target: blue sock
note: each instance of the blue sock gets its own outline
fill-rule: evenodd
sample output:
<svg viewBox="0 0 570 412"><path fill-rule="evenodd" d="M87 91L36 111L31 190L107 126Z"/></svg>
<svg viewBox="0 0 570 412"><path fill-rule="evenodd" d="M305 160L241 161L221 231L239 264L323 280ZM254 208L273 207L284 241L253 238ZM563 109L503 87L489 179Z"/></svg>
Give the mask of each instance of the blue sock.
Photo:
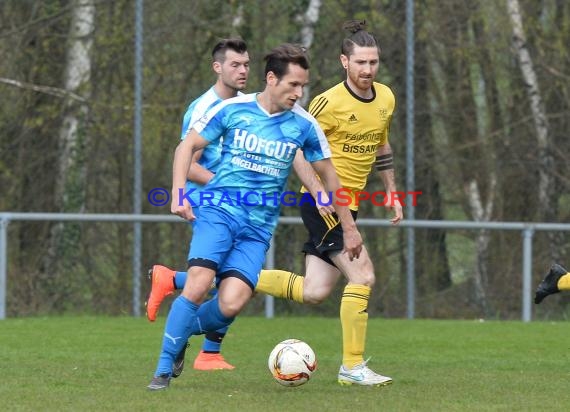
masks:
<svg viewBox="0 0 570 412"><path fill-rule="evenodd" d="M223 315L219 307L218 297L217 296L212 299L202 304L198 309L196 313L196 320L191 330L192 335L215 331L223 328L227 328L234 320L236 318L228 318Z"/></svg>
<svg viewBox="0 0 570 412"><path fill-rule="evenodd" d="M214 332L206 332L205 338L203 342L202 349L204 352L219 353L221 349L222 342L230 326L225 327L220 329Z"/></svg>
<svg viewBox="0 0 570 412"><path fill-rule="evenodd" d="M193 327L197 323L197 311L199 307L181 295L174 300L167 318L164 333L162 347L156 371L154 376L157 376L166 374L171 375L174 361L177 355L183 348L191 334Z"/></svg>
<svg viewBox="0 0 570 412"><path fill-rule="evenodd" d="M187 278L187 272L177 271L174 278L175 288L176 289L183 289Z"/></svg>

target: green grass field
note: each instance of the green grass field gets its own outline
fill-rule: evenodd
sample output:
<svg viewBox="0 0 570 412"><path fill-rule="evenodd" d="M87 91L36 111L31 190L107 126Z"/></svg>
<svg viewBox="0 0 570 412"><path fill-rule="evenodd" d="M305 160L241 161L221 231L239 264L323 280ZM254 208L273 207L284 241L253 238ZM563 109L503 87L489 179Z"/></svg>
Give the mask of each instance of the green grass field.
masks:
<svg viewBox="0 0 570 412"><path fill-rule="evenodd" d="M369 323L367 347L371 367L394 378L394 384L385 388L341 387L335 381L341 360L339 319L306 317L268 319L243 316L235 322L226 339L224 354L237 368L233 371L200 372L190 369L191 363L203 339L198 337L187 354L190 363L180 378L173 380L168 391L151 392L146 389L155 367L165 318L152 325L143 318L77 317L9 319L0 322L0 403L2 411L151 411L172 410L197 411L473 411L570 411L570 323L538 323L418 320L414 321L373 319ZM267 369L267 357L274 344L290 336L308 341L318 355L319 367L308 384L297 388L282 387L273 381Z"/></svg>

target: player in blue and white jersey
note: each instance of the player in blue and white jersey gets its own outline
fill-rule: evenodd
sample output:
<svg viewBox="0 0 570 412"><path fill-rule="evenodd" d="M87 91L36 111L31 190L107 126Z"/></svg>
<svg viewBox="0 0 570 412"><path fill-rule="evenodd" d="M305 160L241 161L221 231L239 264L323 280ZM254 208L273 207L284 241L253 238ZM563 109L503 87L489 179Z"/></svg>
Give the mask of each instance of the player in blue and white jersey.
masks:
<svg viewBox="0 0 570 412"><path fill-rule="evenodd" d="M249 72L249 57L246 43L240 39L224 39L216 43L212 51L212 69L217 75L217 81L213 86L189 105L183 117L181 140L185 138L187 130L212 107L224 100L236 96L245 88ZM221 145L209 145L195 154L186 182L186 193L191 193L192 200L196 205L199 200L199 194L205 185L216 172L220 163ZM155 321L160 303L165 296L172 294L176 286L176 273L161 265L154 265L149 271L149 277L151 281L151 291L146 302L146 309L147 317L151 322ZM234 369L232 365L226 362L220 352L220 344L228 328L206 333L202 349L194 361L194 369L205 370ZM183 371L186 346L178 355L174 368L173 376L176 377ZM182 272L185 278L187 272Z"/></svg>
<svg viewBox="0 0 570 412"><path fill-rule="evenodd" d="M303 88L308 82L308 60L303 49L297 46L286 44L276 48L265 57L266 86L263 92L229 99L218 105L196 124L176 149L173 169L172 212L188 220L194 220L195 216L188 200L181 196L194 152L210 144L217 144L223 135L222 160L217 172L205 189L213 193L213 204L201 204L199 217L196 221L189 256L188 277L182 293L173 303L166 322L161 351L156 371L148 388L154 390L167 388L172 374L174 360L190 336L218 329L230 325L252 296L279 213L279 202L262 201L282 192L297 150L302 149L305 157L322 180L324 188L335 196L340 184L330 158L330 150L325 137L315 120L295 103L302 95ZM344 250L350 259L358 258L362 245L362 240L349 209L336 200L333 204L343 228ZM214 277L220 288L216 297L204 303ZM231 202L240 196L239 192L254 193L247 202Z"/></svg>
<svg viewBox="0 0 570 412"><path fill-rule="evenodd" d="M217 43L212 52L213 62L212 67L218 76L216 83L206 92L190 104L183 118L181 140L184 140L189 129L213 107L224 100L234 97L241 94L241 90L245 89L249 71L249 57L245 41L238 39L226 39ZM217 171L220 163L221 145L208 145L196 154L191 166L186 183L186 189L196 189L192 200L197 204L200 200L196 195Z"/></svg>

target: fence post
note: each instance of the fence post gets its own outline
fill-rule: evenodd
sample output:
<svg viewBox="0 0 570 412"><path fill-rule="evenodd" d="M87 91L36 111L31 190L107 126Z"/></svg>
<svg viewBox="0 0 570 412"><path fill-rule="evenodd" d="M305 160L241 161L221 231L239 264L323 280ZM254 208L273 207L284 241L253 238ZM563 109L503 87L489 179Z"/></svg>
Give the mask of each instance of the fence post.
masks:
<svg viewBox="0 0 570 412"><path fill-rule="evenodd" d="M5 319L6 315L6 304L7 272L7 231L9 223L9 218L0 217L0 320Z"/></svg>
<svg viewBox="0 0 570 412"><path fill-rule="evenodd" d="M523 230L523 274L522 285L523 283L522 292L523 293L522 300L523 304L522 311L522 322L530 322L531 318L531 282L532 278L531 274L532 268L532 243L534 232L534 227L528 227Z"/></svg>
<svg viewBox="0 0 570 412"><path fill-rule="evenodd" d="M414 147L414 120L415 116L414 111L415 102L414 97L414 67L415 63L414 44L414 0L407 0L406 3L406 190L409 192L415 190ZM406 260L407 268L407 315L408 319L414 319L415 315L415 231L414 227L407 227L407 256ZM415 220L415 207L408 201L405 219Z"/></svg>
<svg viewBox="0 0 570 412"><path fill-rule="evenodd" d="M142 122L143 118L142 105L143 71L143 8L144 0L137 0L135 6L135 39L134 108L134 146L133 150L134 166L133 199L133 214L138 215L142 213L142 203L141 199L142 185ZM133 227L133 266L132 270L133 290L133 316L138 317L141 315L141 300L140 295L141 285L140 279L141 275L142 233L142 222L136 220Z"/></svg>
<svg viewBox="0 0 570 412"><path fill-rule="evenodd" d="M270 242L270 246L267 252L266 256L266 260L265 269L274 269L275 265L275 257L274 238L272 237ZM274 318L274 297L270 295L265 295L265 318Z"/></svg>

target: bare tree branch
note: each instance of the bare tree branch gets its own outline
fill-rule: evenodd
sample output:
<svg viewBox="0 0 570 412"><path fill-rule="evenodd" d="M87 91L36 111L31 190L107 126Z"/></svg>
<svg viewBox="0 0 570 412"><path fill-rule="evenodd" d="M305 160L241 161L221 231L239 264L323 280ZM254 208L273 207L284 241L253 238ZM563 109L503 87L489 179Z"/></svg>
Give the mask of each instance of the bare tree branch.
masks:
<svg viewBox="0 0 570 412"><path fill-rule="evenodd" d="M87 101L84 97L67 90L59 88L48 86L44 86L27 83L16 80L0 77L0 83L2 83L17 87L24 89L46 94L62 98L66 98L68 97L83 103Z"/></svg>

